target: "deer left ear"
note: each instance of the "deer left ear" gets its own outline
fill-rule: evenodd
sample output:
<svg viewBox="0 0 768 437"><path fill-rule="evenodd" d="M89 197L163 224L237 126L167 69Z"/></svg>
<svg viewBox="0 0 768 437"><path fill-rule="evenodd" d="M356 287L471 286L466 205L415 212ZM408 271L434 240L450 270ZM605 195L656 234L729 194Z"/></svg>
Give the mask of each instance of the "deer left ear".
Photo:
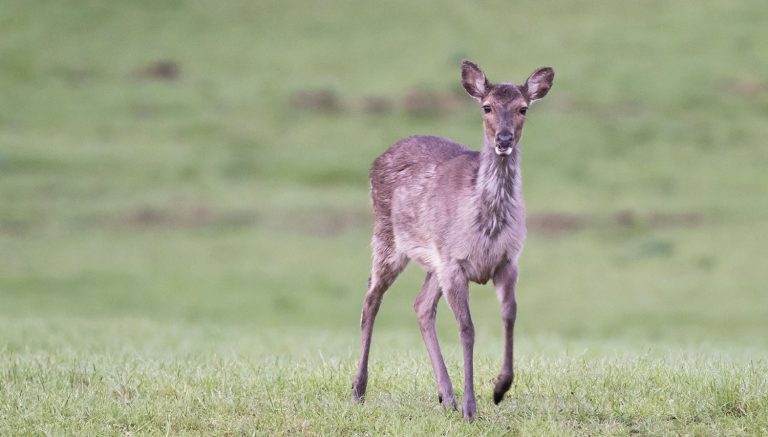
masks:
<svg viewBox="0 0 768 437"><path fill-rule="evenodd" d="M477 65L465 59L462 63L462 84L468 94L478 100L482 100L490 89L491 85L484 73Z"/></svg>
<svg viewBox="0 0 768 437"><path fill-rule="evenodd" d="M549 67L542 67L532 73L527 80L524 86L526 93L531 102L543 98L548 92L553 85L554 75L554 70Z"/></svg>

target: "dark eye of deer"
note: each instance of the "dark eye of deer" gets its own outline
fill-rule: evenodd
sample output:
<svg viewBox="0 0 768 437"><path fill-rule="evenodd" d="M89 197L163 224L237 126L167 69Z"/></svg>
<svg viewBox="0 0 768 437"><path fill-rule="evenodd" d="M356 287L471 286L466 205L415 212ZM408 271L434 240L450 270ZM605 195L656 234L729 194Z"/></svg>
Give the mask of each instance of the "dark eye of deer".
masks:
<svg viewBox="0 0 768 437"><path fill-rule="evenodd" d="M525 115L527 112L528 107L527 109L527 107L523 107L519 109L520 114Z"/></svg>
<svg viewBox="0 0 768 437"><path fill-rule="evenodd" d="M482 108L485 113L490 113L491 111L491 106L489 105L484 105Z"/></svg>

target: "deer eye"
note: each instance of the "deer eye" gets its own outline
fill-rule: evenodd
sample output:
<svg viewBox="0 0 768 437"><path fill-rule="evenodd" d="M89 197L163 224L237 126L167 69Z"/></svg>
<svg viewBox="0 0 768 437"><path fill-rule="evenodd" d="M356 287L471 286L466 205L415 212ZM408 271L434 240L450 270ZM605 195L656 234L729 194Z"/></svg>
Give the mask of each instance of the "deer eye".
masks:
<svg viewBox="0 0 768 437"><path fill-rule="evenodd" d="M490 113L491 111L491 106L489 105L485 105L481 108L483 108L484 113Z"/></svg>
<svg viewBox="0 0 768 437"><path fill-rule="evenodd" d="M527 109L529 108L526 107L521 107L519 110L519 112L520 114L525 115L527 113Z"/></svg>

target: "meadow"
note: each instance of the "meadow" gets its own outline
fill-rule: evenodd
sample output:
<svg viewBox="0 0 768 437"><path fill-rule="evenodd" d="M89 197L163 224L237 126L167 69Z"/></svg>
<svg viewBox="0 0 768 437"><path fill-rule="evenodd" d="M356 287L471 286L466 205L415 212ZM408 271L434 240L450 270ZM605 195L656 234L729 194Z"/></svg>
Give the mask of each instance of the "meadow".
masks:
<svg viewBox="0 0 768 437"><path fill-rule="evenodd" d="M768 435L768 245L768 45L768 10L761 1L598 2L594 1L451 2L245 1L32 2L0 0L0 435ZM476 148L481 140L480 110L460 88L459 64L464 57L474 60L496 81L523 81L536 67L550 65L557 71L553 91L530 110L521 147L530 233L521 261L516 338L516 381L502 405L491 402L493 382L501 362L502 328L493 287L473 285L471 306L477 331L475 355L479 419L467 424L459 413L442 411L412 305L424 274L411 265L386 295L374 332L367 403L351 403L351 385L357 358L359 313L370 266L370 215L367 176L371 161L396 139L413 134L443 135ZM453 315L441 302L437 326L457 395L461 395L461 354Z"/></svg>

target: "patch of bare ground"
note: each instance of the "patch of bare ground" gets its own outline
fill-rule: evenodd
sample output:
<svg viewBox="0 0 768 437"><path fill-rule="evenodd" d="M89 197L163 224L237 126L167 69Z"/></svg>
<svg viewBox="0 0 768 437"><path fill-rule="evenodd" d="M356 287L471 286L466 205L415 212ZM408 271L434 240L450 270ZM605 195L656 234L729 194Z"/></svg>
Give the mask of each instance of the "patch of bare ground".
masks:
<svg viewBox="0 0 768 437"><path fill-rule="evenodd" d="M762 96L768 89L766 83L756 79L744 79L726 78L722 80L723 87L728 91L736 95L749 100L756 100Z"/></svg>
<svg viewBox="0 0 768 437"><path fill-rule="evenodd" d="M368 96L360 99L360 108L364 113L376 115L386 114L392 112L396 106L394 101L390 98L379 96Z"/></svg>
<svg viewBox="0 0 768 437"><path fill-rule="evenodd" d="M401 100L402 109L406 112L412 115L426 116L431 115L439 115L457 111L466 107L471 103L471 99L468 99L463 92L451 91L440 91L429 89L416 89L407 93Z"/></svg>
<svg viewBox="0 0 768 437"><path fill-rule="evenodd" d="M96 77L96 72L90 68L82 67L61 67L53 69L52 73L57 76L63 79L65 82L74 87L80 87Z"/></svg>
<svg viewBox="0 0 768 437"><path fill-rule="evenodd" d="M113 214L96 217L90 221L102 227L113 229L140 230L165 229L181 229L215 227L233 227L254 225L257 221L259 216L253 211L241 210L215 210L207 205L199 204L185 204L173 204L160 207L156 206L143 206L121 214Z"/></svg>
<svg viewBox="0 0 768 437"><path fill-rule="evenodd" d="M572 95L564 94L566 95L560 95L554 100L547 103L556 111L563 113L585 113L607 119L629 118L647 114L650 110L649 106L640 101L634 100L624 100L605 103L598 106L582 101L578 98Z"/></svg>
<svg viewBox="0 0 768 437"><path fill-rule="evenodd" d="M587 219L583 216L573 214L558 212L540 212L542 213L529 214L526 220L527 229L531 232L549 235L572 233L584 229L589 224Z"/></svg>
<svg viewBox="0 0 768 437"><path fill-rule="evenodd" d="M169 59L160 59L144 66L136 70L134 74L136 78L147 80L153 80L174 81L180 78L181 73L181 69L179 65L176 61Z"/></svg>
<svg viewBox="0 0 768 437"><path fill-rule="evenodd" d="M317 88L315 89L306 89L297 91L290 96L289 103L291 107L303 110L317 112L328 112L335 113L344 109L344 104L339 96L335 91L330 89Z"/></svg>
<svg viewBox="0 0 768 437"><path fill-rule="evenodd" d="M23 235L27 234L31 232L36 223L19 219L4 218L0 220L0 234L9 235Z"/></svg>
<svg viewBox="0 0 768 437"><path fill-rule="evenodd" d="M91 225L116 230L140 231L145 230L167 230L213 228L242 228L253 227L318 236L335 236L356 228L370 227L371 220L370 213L364 210L301 210L267 214L261 214L254 210L230 210L216 209L204 204L179 203L162 206L143 206L123 213L95 216L86 222Z"/></svg>
<svg viewBox="0 0 768 437"><path fill-rule="evenodd" d="M545 235L555 235L568 234L588 229L623 229L646 228L654 229L698 226L704 223L704 218L702 214L694 212L683 212L675 213L654 211L648 212L640 212L629 210L623 210L607 216L597 216L559 212L541 212L529 214L526 221L529 232Z"/></svg>
<svg viewBox="0 0 768 437"><path fill-rule="evenodd" d="M283 231L304 233L316 236L322 236L329 237L336 236L353 229L368 229L372 228L372 215L366 210L315 210L299 211L292 213L283 215L275 220L270 220L266 225Z"/></svg>
<svg viewBox="0 0 768 437"><path fill-rule="evenodd" d="M369 230L372 225L371 212L363 209L303 209L265 213L250 209L216 209L205 204L180 203L161 206L143 206L123 213L99 216L88 220L89 224L116 230L170 230L177 229L251 227L323 237L335 237L351 230ZM529 232L546 236L563 236L586 230L604 230L684 228L702 225L705 221L702 214L691 212L674 213L654 211L644 212L626 210L603 216L551 211L532 213L526 218ZM0 233L19 233L23 224L0 221Z"/></svg>
<svg viewBox="0 0 768 437"><path fill-rule="evenodd" d="M471 101L461 89L443 90L424 88L414 88L402 96L367 96L360 98L346 101L334 90L326 88L300 89L289 96L288 103L291 108L312 112L327 113L340 113L347 110L360 112L371 115L383 115L395 112L402 112L415 116L438 116L454 112L471 105Z"/></svg>

